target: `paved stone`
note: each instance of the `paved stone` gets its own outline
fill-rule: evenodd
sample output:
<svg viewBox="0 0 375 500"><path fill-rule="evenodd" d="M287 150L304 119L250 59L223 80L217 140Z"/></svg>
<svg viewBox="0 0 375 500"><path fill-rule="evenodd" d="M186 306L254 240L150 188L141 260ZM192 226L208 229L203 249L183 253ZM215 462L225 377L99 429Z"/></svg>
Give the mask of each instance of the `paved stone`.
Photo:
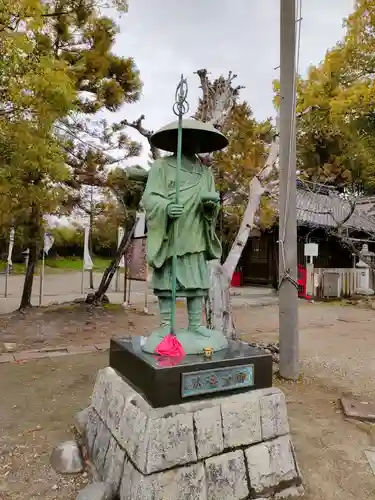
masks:
<svg viewBox="0 0 375 500"><path fill-rule="evenodd" d="M36 359L47 358L50 356L51 352L46 351L42 352L23 352L15 353L13 358L17 361L23 361Z"/></svg>
<svg viewBox="0 0 375 500"><path fill-rule="evenodd" d="M207 500L204 467L202 463L145 476L132 467L131 462L125 463L125 471L121 485L120 496L120 500L199 500Z"/></svg>
<svg viewBox="0 0 375 500"><path fill-rule="evenodd" d="M105 342L107 343L95 344L95 348L100 351L104 351L109 350L110 344L109 346L109 342Z"/></svg>
<svg viewBox="0 0 375 500"><path fill-rule="evenodd" d="M111 490L113 496L117 498L123 474L124 469L125 457L125 453L120 447L117 443L115 439L112 437L109 444L103 469L103 476L106 483Z"/></svg>
<svg viewBox="0 0 375 500"><path fill-rule="evenodd" d="M118 439L121 446L126 450L127 454L140 470L145 473L147 470L147 452L149 440L153 438L148 431L148 419L143 409L138 406L137 398L130 395L125 402L124 410L121 418L119 422L119 437Z"/></svg>
<svg viewBox="0 0 375 500"><path fill-rule="evenodd" d="M76 426L77 430L81 436L85 436L86 434L89 417L90 410L90 406L80 411L76 414Z"/></svg>
<svg viewBox="0 0 375 500"><path fill-rule="evenodd" d="M194 421L196 436L197 455L199 459L206 458L222 452L224 448L222 422L220 406L203 409L194 413Z"/></svg>
<svg viewBox="0 0 375 500"><path fill-rule="evenodd" d="M97 432L92 450L91 455L92 460L99 475L102 480L104 479L104 467L106 459L107 451L109 447L111 436L109 431L105 424L99 419L98 427Z"/></svg>
<svg viewBox="0 0 375 500"><path fill-rule="evenodd" d="M72 346L67 348L67 352L70 354L81 354L93 352L96 352L96 349L94 345L89 345L85 346Z"/></svg>
<svg viewBox="0 0 375 500"><path fill-rule="evenodd" d="M98 430L100 418L92 406L89 408L86 435L86 442L89 456L91 457L96 437Z"/></svg>
<svg viewBox="0 0 375 500"><path fill-rule="evenodd" d="M261 397L260 400L261 417L262 439L267 440L280 436L285 435L289 433L289 427L286 404L285 397L281 390L279 393L267 396Z"/></svg>
<svg viewBox="0 0 375 500"><path fill-rule="evenodd" d="M242 394L234 399L228 398L221 406L222 419L223 423L224 449L247 445L262 441L261 432L260 412L259 399L259 395L255 392L252 393Z"/></svg>
<svg viewBox="0 0 375 500"><path fill-rule="evenodd" d="M47 358L52 358L70 355L93 353L100 351L104 351L109 349L109 343L101 344L85 346L72 346L65 348L55 348L51 347L15 352L12 354L8 353L0 354L0 363L5 363L17 361L19 362Z"/></svg>
<svg viewBox="0 0 375 500"><path fill-rule="evenodd" d="M93 483L88 485L82 490L81 490L75 500L110 500L111 498L110 494L107 487L104 483L99 482L97 483Z"/></svg>
<svg viewBox="0 0 375 500"><path fill-rule="evenodd" d="M91 403L93 408L99 413L101 408L102 401L106 383L107 385L107 377L110 372L110 368L106 368L99 371L96 378L91 398Z"/></svg>
<svg viewBox="0 0 375 500"><path fill-rule="evenodd" d="M0 363L4 363L13 362L15 361L14 355L10 354L1 354L0 357Z"/></svg>
<svg viewBox="0 0 375 500"><path fill-rule="evenodd" d="M266 442L252 446L245 451L250 482L252 488L256 494L260 494L264 491L285 481L289 481L297 478L297 473L291 448L289 436L282 436L272 441Z"/></svg>
<svg viewBox="0 0 375 500"><path fill-rule="evenodd" d="M372 471L375 476L375 450L373 449L371 450L365 450L365 455L368 461Z"/></svg>
<svg viewBox="0 0 375 500"><path fill-rule="evenodd" d="M173 417L150 420L148 427L148 447L147 454L146 473L156 472L164 469L193 462L197 459L195 446L193 424L193 414L180 414Z"/></svg>
<svg viewBox="0 0 375 500"><path fill-rule="evenodd" d="M205 460L207 490L207 500L242 500L248 497L249 493L244 455L243 450L239 450Z"/></svg>
<svg viewBox="0 0 375 500"><path fill-rule="evenodd" d="M53 358L57 357L66 356L69 354L67 351L50 351L52 352L48 352L48 358Z"/></svg>
<svg viewBox="0 0 375 500"><path fill-rule="evenodd" d="M189 500L195 498L205 500L241 500L248 498L272 497L285 485L289 487L279 495L294 495L300 480L289 434L277 436L287 431L285 398L279 389L273 388L161 408L154 409L110 367L100 371L96 379L91 406L88 411L87 442L92 443L90 456L95 464L101 479L108 484L114 496L119 488L120 500ZM266 441L262 443L262 432ZM289 497L279 496L280 500Z"/></svg>
<svg viewBox="0 0 375 500"><path fill-rule="evenodd" d="M96 380L92 397L92 404L95 409L103 421L106 421L107 419L108 408L110 404L112 395L113 395L116 389L116 383L117 387L121 382L118 376L112 368L107 367L99 372Z"/></svg>
<svg viewBox="0 0 375 500"><path fill-rule="evenodd" d="M61 352L66 354L67 352L67 348L63 347L54 347L48 346L42 348L30 350L27 352Z"/></svg>
<svg viewBox="0 0 375 500"><path fill-rule="evenodd" d="M3 344L4 348L7 353L15 352L17 348L17 343L11 342L4 342Z"/></svg>
<svg viewBox="0 0 375 500"><path fill-rule="evenodd" d="M125 454L125 458L123 466L123 472L121 481L120 486L119 496L119 500L131 500L132 481L140 480L136 478L136 471L133 466Z"/></svg>
<svg viewBox="0 0 375 500"><path fill-rule="evenodd" d="M106 423L108 428L111 432L114 437L118 440L120 439L120 424L123 417L124 410L125 404L125 399L123 395L120 391L115 391L112 395L108 407L106 418Z"/></svg>

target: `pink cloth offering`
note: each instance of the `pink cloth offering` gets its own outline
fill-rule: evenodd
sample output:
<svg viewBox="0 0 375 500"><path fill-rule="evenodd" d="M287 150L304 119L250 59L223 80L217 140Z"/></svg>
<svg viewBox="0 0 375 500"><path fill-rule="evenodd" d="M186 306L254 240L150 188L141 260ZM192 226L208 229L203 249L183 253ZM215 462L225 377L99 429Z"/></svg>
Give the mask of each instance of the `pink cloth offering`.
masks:
<svg viewBox="0 0 375 500"><path fill-rule="evenodd" d="M183 347L175 335L168 334L160 343L155 349L155 353L161 356L176 357L185 357L185 352Z"/></svg>

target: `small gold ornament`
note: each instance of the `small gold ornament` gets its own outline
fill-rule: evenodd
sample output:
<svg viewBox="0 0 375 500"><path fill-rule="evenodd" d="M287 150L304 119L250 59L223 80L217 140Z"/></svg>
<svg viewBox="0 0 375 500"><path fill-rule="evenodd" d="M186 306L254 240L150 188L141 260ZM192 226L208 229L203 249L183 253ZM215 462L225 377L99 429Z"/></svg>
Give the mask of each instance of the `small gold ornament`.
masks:
<svg viewBox="0 0 375 500"><path fill-rule="evenodd" d="M207 347L203 349L204 357L207 359L211 359L213 354L213 348L209 347Z"/></svg>

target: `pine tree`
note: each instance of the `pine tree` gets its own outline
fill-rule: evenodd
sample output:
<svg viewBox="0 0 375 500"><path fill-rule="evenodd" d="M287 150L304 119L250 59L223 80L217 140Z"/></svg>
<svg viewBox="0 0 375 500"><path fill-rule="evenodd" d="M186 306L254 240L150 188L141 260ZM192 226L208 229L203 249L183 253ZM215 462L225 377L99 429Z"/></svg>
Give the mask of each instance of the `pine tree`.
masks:
<svg viewBox="0 0 375 500"><path fill-rule="evenodd" d="M124 103L134 102L139 96L141 85L139 74L132 59L118 57L111 52L117 31L115 23L102 14L100 2L88 0L0 0L0 45L2 57L0 64L0 126L0 151L6 160L1 167L4 173L0 188L2 196L1 208L9 213L14 208L11 218L5 218L8 224L21 223L28 228L27 244L30 248L30 256L20 308L30 306L34 266L38 257L44 214L55 210L63 198L79 199L71 195L73 190L78 190L84 178L96 183L100 179L96 170L113 161L112 152L120 146L124 151L124 157L139 153L139 146L130 140L123 134L119 125L108 126L105 122L95 123L95 114L101 110L117 111ZM126 12L126 2L115 0L111 5L121 12ZM63 190L63 186L69 186L70 191Z"/></svg>
<svg viewBox="0 0 375 500"><path fill-rule="evenodd" d="M297 90L297 111L299 115L297 131L297 150L298 168L306 179L332 185L343 191L355 193L372 192L375 186L375 142L374 138L375 126L375 88L374 84L375 68L373 55L375 48L375 0L357 0L353 13L345 20L346 34L332 49L328 50L322 63L315 67L311 67L305 79L299 78ZM280 86L275 82L276 96Z"/></svg>

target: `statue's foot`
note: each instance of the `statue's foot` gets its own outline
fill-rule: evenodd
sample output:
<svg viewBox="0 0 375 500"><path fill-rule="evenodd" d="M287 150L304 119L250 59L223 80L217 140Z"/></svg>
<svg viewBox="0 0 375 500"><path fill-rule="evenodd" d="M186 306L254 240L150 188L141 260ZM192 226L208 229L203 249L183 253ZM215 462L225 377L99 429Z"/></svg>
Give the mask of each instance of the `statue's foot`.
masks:
<svg viewBox="0 0 375 500"><path fill-rule="evenodd" d="M189 327L189 331L193 332L196 334L201 335L204 337L211 337L212 333L212 330L211 330L206 327L202 325L194 329L190 328Z"/></svg>
<svg viewBox="0 0 375 500"><path fill-rule="evenodd" d="M152 333L155 335L155 336L160 338L161 341L165 336L166 336L171 333L171 326L169 325L163 325L165 326L161 326Z"/></svg>
<svg viewBox="0 0 375 500"><path fill-rule="evenodd" d="M220 351L228 346L228 341L222 332L215 330L211 330L201 325L195 332L187 329L178 329L176 332L176 337L182 345L187 355L192 354L203 354L204 349L208 348L212 348L214 352ZM142 348L145 352L152 354L155 353L155 350L165 336L170 333L170 327L166 326L155 330L147 339Z"/></svg>

